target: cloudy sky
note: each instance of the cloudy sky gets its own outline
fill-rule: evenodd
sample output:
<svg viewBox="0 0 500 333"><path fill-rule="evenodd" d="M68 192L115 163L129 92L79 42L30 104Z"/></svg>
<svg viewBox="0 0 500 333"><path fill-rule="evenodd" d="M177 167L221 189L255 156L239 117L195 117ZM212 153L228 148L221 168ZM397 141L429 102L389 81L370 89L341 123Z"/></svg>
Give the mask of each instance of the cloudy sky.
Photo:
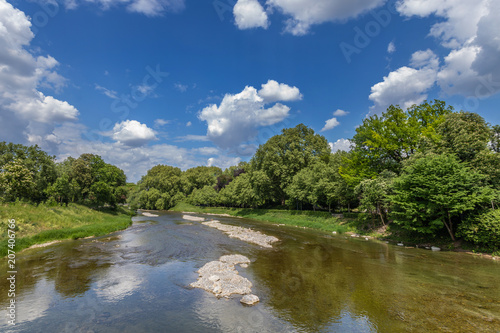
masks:
<svg viewBox="0 0 500 333"><path fill-rule="evenodd" d="M424 100L443 99L456 108L480 113L491 124L500 124L500 0L206 0L0 0L0 141L38 145L61 160L87 152L97 154L126 171L129 181L137 181L152 166L162 163L186 169L198 165L216 165L224 168L250 158L258 146L283 129L303 123L325 136L334 149L347 149L349 139L366 116L382 113L391 103L406 107Z"/></svg>

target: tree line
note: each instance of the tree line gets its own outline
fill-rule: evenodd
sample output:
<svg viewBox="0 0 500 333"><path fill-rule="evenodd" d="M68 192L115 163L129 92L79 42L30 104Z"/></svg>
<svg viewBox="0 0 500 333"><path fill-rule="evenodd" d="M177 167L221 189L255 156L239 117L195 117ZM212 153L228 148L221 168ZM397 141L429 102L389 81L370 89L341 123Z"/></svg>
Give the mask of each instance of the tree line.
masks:
<svg viewBox="0 0 500 333"><path fill-rule="evenodd" d="M284 130L261 145L248 163L244 162L225 170L215 167L195 167L184 172L175 167L160 165L153 167L139 182L130 196L131 206L148 209L168 209L183 199L194 205L259 208L280 206L292 209L315 209L342 211L358 210L372 228L394 223L409 231L433 236L444 232L453 240L459 238L500 249L500 213L497 209L500 199L500 125L491 126L477 113L457 111L442 101L436 100L415 105L405 110L398 106L391 106L380 115L375 115L365 118L351 140L350 152L340 151L332 153L326 139L303 124Z"/></svg>
<svg viewBox="0 0 500 333"><path fill-rule="evenodd" d="M115 206L126 201L126 177L123 171L115 166L104 162L100 156L91 154L83 154L77 159L70 157L59 163L55 163L55 157L49 155L37 146L26 146L12 143L0 142L0 202L22 201L37 204L44 202L65 205L71 202L83 203L95 207L107 205Z"/></svg>
<svg viewBox="0 0 500 333"><path fill-rule="evenodd" d="M453 240L460 238L496 249L500 248L500 213L498 209L500 198L500 126L487 124L479 114L455 110L441 100L414 105L405 111L398 106L390 106L384 113L365 118L351 140L351 150L332 152L327 140L303 124L283 130L258 148L251 160L223 170L217 167L200 166L183 171L173 166L157 165L150 169L135 186L127 185L124 172L117 167L106 163L98 155L86 154L59 162L36 146L29 147L4 142L0 143L0 200L4 202L20 200L36 203L47 202L63 204L79 202L95 206L114 206L127 200L133 208L166 210L185 200L193 205L250 208L281 207L291 209L324 210L342 212L356 210L366 226L373 228L393 223L409 231L430 236L445 233Z"/></svg>

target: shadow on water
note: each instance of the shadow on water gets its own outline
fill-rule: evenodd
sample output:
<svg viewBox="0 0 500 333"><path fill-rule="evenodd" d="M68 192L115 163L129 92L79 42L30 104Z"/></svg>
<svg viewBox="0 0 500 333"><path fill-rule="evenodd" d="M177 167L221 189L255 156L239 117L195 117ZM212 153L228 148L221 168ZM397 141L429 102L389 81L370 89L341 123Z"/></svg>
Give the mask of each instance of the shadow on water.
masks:
<svg viewBox="0 0 500 333"><path fill-rule="evenodd" d="M288 227L280 227L255 221L225 217L216 218L223 222L259 230L282 239L273 249L263 249L226 236L222 232L182 218L182 214L165 212L154 218L136 217L131 228L106 237L64 242L46 248L29 250L17 255L16 305L18 325L9 328L5 321L0 323L0 331L19 332L323 332L428 332L440 331L459 332L498 332L500 328L500 263L455 253L441 253L396 247L383 243L341 236L332 237L323 233ZM221 300L202 290L189 288L189 284L197 279L196 269L223 255L236 253L248 256L252 262L247 269L238 269L240 274L253 281L253 291L262 301L254 307L241 306L238 296ZM0 304L9 303L7 275L0 276ZM7 272L6 262L1 262L0 272ZM0 315L6 319L6 312L3 306Z"/></svg>

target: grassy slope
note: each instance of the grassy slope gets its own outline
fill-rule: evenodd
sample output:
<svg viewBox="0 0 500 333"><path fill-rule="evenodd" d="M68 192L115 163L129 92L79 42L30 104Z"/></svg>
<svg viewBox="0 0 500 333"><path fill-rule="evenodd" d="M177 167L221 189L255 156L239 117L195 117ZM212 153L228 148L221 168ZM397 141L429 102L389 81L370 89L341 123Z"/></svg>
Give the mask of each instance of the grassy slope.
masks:
<svg viewBox="0 0 500 333"><path fill-rule="evenodd" d="M299 211L294 211L271 209L253 209L233 208L211 207L200 207L181 202L171 209L174 211L184 211L202 213L227 214L234 216L239 216L262 221L316 229L324 231L335 231L341 233L351 231L356 231L353 227L333 217L329 213L325 212Z"/></svg>
<svg viewBox="0 0 500 333"><path fill-rule="evenodd" d="M71 204L67 207L55 206L57 207L51 207L43 205L36 206L28 204L16 203L10 204L0 204L0 257L7 255L7 239L8 219L16 219L16 252L33 245L43 243L54 240L71 239L81 238L91 236L99 236L127 228L131 223L132 212L120 207L117 211L97 211L81 205Z"/></svg>

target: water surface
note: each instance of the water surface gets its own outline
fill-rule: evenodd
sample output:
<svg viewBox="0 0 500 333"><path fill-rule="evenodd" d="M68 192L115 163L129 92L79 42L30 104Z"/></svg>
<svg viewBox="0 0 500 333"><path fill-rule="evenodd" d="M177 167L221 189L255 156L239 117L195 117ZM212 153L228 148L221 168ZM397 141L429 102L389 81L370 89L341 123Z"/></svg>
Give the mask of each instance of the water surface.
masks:
<svg viewBox="0 0 500 333"><path fill-rule="evenodd" d="M342 236L333 236L310 230L272 225L250 220L224 217L218 218L221 222L249 227L282 239L273 249L264 249L227 236L218 230L181 219L183 214L166 212L157 217L136 217L130 229L100 238L64 242L46 248L29 250L17 255L17 325L7 326L8 287L5 261L0 267L0 301L2 305L0 331L17 332L500 332L500 263L460 253L434 252L418 249L407 249L378 242ZM227 254L243 254L253 261L246 269L238 268L239 272L253 282L253 291L262 301L255 306L249 307L240 304L238 294L229 299L219 299L205 291L188 287L199 276L195 271L206 263Z"/></svg>

